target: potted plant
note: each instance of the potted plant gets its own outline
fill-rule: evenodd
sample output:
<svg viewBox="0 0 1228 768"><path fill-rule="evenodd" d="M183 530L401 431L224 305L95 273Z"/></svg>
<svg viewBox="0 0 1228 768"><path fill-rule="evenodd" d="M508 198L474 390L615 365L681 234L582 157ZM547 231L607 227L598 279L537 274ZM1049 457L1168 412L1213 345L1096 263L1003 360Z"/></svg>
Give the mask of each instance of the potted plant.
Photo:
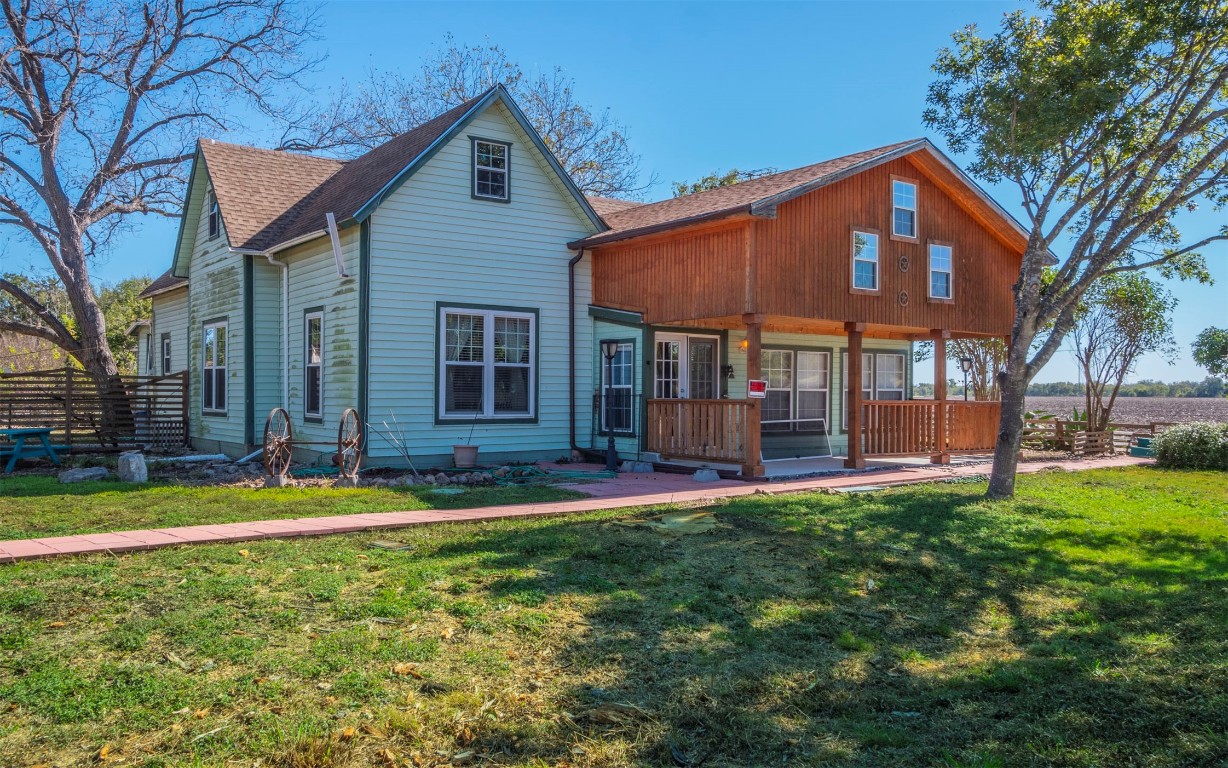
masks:
<svg viewBox="0 0 1228 768"><path fill-rule="evenodd" d="M479 408L475 412L469 433L464 444L453 444L453 456L454 466L459 469L467 469L474 468L477 464L479 446L471 444L476 421L481 409L479 402Z"/></svg>

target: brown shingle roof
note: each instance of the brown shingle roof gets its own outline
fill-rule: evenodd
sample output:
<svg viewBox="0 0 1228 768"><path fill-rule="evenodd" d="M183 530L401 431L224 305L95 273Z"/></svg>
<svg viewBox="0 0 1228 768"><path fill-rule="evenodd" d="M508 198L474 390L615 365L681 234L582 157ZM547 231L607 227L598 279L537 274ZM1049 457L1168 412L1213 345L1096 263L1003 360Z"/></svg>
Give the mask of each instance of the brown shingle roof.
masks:
<svg viewBox="0 0 1228 768"><path fill-rule="evenodd" d="M149 298L157 294L165 292L189 284L186 278L175 277L169 270L157 278L138 295L138 298Z"/></svg>
<svg viewBox="0 0 1228 768"><path fill-rule="evenodd" d="M400 172L449 129L476 103L487 96L489 91L454 108L348 162L283 151L275 151L209 141L200 143L208 172L215 189L231 246L239 249L264 250L325 229L325 214L332 211L340 223L354 216L362 206L381 192Z"/></svg>
<svg viewBox="0 0 1228 768"><path fill-rule="evenodd" d="M746 211L753 205L798 188L837 178L842 174L862 164L882 159L911 146L921 147L927 144L924 139L915 139L885 146L715 189L642 205L637 205L600 213L612 229L597 234L577 243L586 247L629 237Z"/></svg>
<svg viewBox="0 0 1228 768"><path fill-rule="evenodd" d="M598 214L604 218L611 214L627 210L645 204L640 202L620 199L597 196L585 196L590 205Z"/></svg>
<svg viewBox="0 0 1228 768"><path fill-rule="evenodd" d="M341 161L296 153L263 149L208 140L202 140L200 149L219 204L227 236L232 247L259 250L276 242L278 223L286 221L301 204L326 180L344 167Z"/></svg>

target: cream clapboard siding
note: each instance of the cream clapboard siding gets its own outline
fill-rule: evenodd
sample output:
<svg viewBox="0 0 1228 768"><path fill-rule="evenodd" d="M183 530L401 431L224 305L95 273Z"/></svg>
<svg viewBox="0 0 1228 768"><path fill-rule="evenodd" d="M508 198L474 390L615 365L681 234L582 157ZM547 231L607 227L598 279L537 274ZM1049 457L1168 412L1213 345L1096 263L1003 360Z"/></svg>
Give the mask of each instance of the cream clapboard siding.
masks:
<svg viewBox="0 0 1228 768"><path fill-rule="evenodd" d="M241 452L245 445L243 267L242 259L230 252L224 231L214 239L208 238L207 217L199 216L196 221L197 234L189 271L188 351L190 432L194 446L199 449ZM204 323L225 318L227 325L227 411L225 415L207 415L202 412L201 373L203 362L202 336Z"/></svg>
<svg viewBox="0 0 1228 768"><path fill-rule="evenodd" d="M153 317L152 321L154 342L154 373L161 375L161 341L163 334L170 334L171 366L169 373L177 373L187 368L189 343L188 332L189 302L188 289L184 287L152 297Z"/></svg>
<svg viewBox="0 0 1228 768"><path fill-rule="evenodd" d="M288 407L297 439L335 443L341 414L346 408L358 406L359 326L359 227L352 227L342 231L342 252L348 278L339 278L329 238L323 237L280 254L279 259L289 264L289 396ZM305 312L318 308L323 311L323 413L321 419L309 422L304 416L305 376ZM256 429L262 432L267 410L257 410ZM312 446L310 452L326 452L326 446ZM281 366L279 353L276 365Z"/></svg>
<svg viewBox="0 0 1228 768"><path fill-rule="evenodd" d="M832 350L829 397L831 404L831 444L833 455L843 455L847 453L848 439L842 428L842 411L846 386L841 358L847 347L847 338L840 336L810 335L770 332L762 332L761 344L766 347L824 348ZM727 358L734 368L734 378L728 381L728 391L731 397L737 398L746 397L746 354L740 349L746 333L740 331L729 331ZM878 351L905 354L905 398L909 397L912 380L912 369L909 344L900 341L864 338L863 349L866 353Z"/></svg>
<svg viewBox="0 0 1228 768"><path fill-rule="evenodd" d="M578 392L577 408L591 417L589 424L600 426L602 368L605 364L600 347L601 340L631 341L634 349L634 410L633 414L634 436L615 436L615 447L621 459L637 458L641 451L641 435L644 415L642 410L645 406L644 373L645 354L642 328L584 316L583 322L592 324L593 338L589 353L591 364L591 389ZM580 434L588 439L582 442L597 451L606 451L609 437L600 433L596 428Z"/></svg>
<svg viewBox="0 0 1228 768"><path fill-rule="evenodd" d="M573 255L564 244L588 233L590 226L503 106L496 102L467 126L374 211L370 219L371 278L370 307L369 421L378 424L395 414L416 456L449 458L452 445L467 440L470 424L436 425L436 374L437 302L484 305L537 310L537 424L477 423L472 440L481 447L482 461L566 455L569 447L568 356L568 261ZM510 142L510 203L476 200L471 197L471 136ZM577 399L590 392L591 324L586 315L592 292L587 257L577 268ZM368 445L372 460L389 459L397 455L389 442L373 434ZM588 434L588 407L578 407L578 436Z"/></svg>
<svg viewBox="0 0 1228 768"><path fill-rule="evenodd" d="M261 257L247 257L252 259L250 274L252 282L252 308L253 384L252 389L253 443L261 443L265 421L271 409L282 406L283 394L282 372L284 365L282 347L282 269Z"/></svg>
<svg viewBox="0 0 1228 768"><path fill-rule="evenodd" d="M149 366L149 361L153 359L153 356L149 354L149 346L151 334L148 328L143 328L137 331L135 345L136 343L136 366L135 373L139 376L145 376L154 375L154 370Z"/></svg>

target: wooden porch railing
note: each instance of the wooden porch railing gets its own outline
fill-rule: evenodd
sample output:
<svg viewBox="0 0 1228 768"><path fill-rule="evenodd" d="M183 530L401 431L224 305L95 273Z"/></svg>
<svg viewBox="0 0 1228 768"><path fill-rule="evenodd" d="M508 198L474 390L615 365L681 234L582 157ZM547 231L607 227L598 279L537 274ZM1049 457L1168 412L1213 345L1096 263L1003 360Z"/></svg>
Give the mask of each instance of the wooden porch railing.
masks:
<svg viewBox="0 0 1228 768"><path fill-rule="evenodd" d="M84 446L109 448L135 444L166 446L186 446L188 437L187 372L152 377L118 376L114 387L98 386L88 373L71 367L63 370L0 374L0 428L52 428L52 440L67 447Z"/></svg>
<svg viewBox="0 0 1228 768"><path fill-rule="evenodd" d="M869 401L864 403L864 428L865 454L879 456L939 453L939 443L937 432L937 401L910 400L906 401ZM947 434L945 442L945 452L993 450L996 442L1001 407L999 402L946 401Z"/></svg>
<svg viewBox="0 0 1228 768"><path fill-rule="evenodd" d="M659 453L664 457L705 460L741 464L746 462L748 455L758 462L758 401L723 399L649 399L647 403L647 419L646 450Z"/></svg>

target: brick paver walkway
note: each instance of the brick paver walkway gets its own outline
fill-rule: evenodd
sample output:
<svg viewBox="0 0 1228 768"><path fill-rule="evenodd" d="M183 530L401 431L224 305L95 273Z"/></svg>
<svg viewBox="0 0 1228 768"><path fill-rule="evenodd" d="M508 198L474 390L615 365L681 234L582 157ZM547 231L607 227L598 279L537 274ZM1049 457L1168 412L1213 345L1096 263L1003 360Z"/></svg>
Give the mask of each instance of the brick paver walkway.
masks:
<svg viewBox="0 0 1228 768"><path fill-rule="evenodd" d="M661 473L625 474L613 479L571 487L590 496L586 499L546 503L446 510L411 511L272 520L127 531L20 540L0 541L0 562L103 552L117 553L188 544L230 542L391 529L431 523L476 521L531 516L543 516L665 504L703 502L763 492L784 493L869 486L894 486L929 482L988 473L988 464L945 467L910 467L763 484L724 480L700 485L686 475ZM1073 471L1147 463L1151 460L1126 457L1029 463L1019 465L1019 473L1033 473L1050 467Z"/></svg>

